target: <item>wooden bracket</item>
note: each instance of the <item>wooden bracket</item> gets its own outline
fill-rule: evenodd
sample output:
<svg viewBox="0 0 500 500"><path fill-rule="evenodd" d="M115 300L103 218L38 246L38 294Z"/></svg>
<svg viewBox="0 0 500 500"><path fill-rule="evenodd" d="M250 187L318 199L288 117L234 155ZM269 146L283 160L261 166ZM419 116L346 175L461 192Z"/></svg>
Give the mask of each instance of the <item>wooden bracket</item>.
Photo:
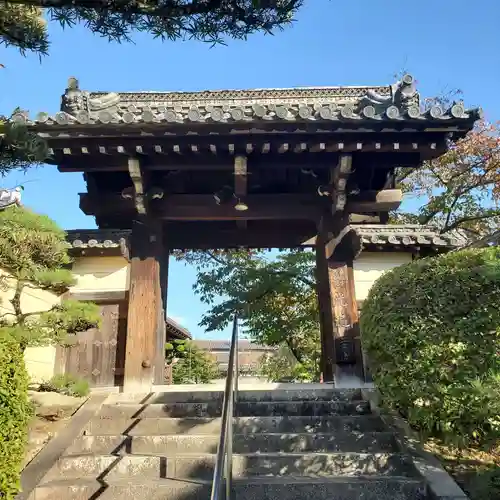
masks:
<svg viewBox="0 0 500 500"><path fill-rule="evenodd" d="M347 180L352 170L352 155L348 154L341 154L338 163L331 171L330 176L330 183L332 187L332 196L333 213L338 212L342 212L345 208L347 201L347 196L346 192L347 184Z"/></svg>
<svg viewBox="0 0 500 500"><path fill-rule="evenodd" d="M325 254L327 259L334 258L334 260L347 261L354 261L358 256L362 249L362 245L361 238L354 228L348 225L343 228L340 231L336 236L328 241L325 246Z"/></svg>
<svg viewBox="0 0 500 500"><path fill-rule="evenodd" d="M237 198L242 200L247 196L248 188L248 180L247 161L247 157L239 155L235 157L234 162L234 193ZM247 228L247 220L237 220L236 223L238 228L243 229Z"/></svg>
<svg viewBox="0 0 500 500"><path fill-rule="evenodd" d="M128 169L134 188L134 202L138 214L143 215L147 215L147 203L145 175L142 167L138 158L129 157L128 160Z"/></svg>

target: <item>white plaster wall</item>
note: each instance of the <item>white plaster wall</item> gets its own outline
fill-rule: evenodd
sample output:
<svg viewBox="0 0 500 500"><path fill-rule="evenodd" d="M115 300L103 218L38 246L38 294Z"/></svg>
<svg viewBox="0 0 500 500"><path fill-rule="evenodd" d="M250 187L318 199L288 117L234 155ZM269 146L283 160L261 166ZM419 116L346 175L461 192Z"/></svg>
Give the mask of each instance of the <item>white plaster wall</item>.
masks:
<svg viewBox="0 0 500 500"><path fill-rule="evenodd" d="M371 287L378 278L385 272L393 268L412 261L412 257L411 253L395 252L363 252L354 262L353 268L355 283L355 294L357 300L365 300Z"/></svg>
<svg viewBox="0 0 500 500"><path fill-rule="evenodd" d="M74 276L77 281L76 285L71 288L72 291L120 291L129 289L129 264L127 260L119 255L115 257L80 257L75 259L72 266L72 271Z"/></svg>
<svg viewBox="0 0 500 500"><path fill-rule="evenodd" d="M24 355L26 367L31 380L34 383L39 383L50 380L54 375L55 370L56 350L56 346L44 346L42 347L28 347L26 350Z"/></svg>

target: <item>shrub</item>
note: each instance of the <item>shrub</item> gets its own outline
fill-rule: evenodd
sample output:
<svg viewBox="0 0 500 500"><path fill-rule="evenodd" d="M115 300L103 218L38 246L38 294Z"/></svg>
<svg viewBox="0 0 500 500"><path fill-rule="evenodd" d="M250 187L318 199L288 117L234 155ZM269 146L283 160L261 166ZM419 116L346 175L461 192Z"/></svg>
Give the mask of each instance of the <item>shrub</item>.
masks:
<svg viewBox="0 0 500 500"><path fill-rule="evenodd" d="M364 346L367 351L375 381L387 405L400 411L408 420L410 424L423 431L443 437L480 441L500 432L500 248L457 251L438 257L418 260L385 273L373 286L363 307L360 321Z"/></svg>
<svg viewBox="0 0 500 500"><path fill-rule="evenodd" d="M500 467L494 467L492 468L487 468L481 471L473 478L468 486L467 492L473 500L492 500L500 498Z"/></svg>
<svg viewBox="0 0 500 500"><path fill-rule="evenodd" d="M220 376L218 366L214 359L208 354L202 351L195 346L189 340L174 340L173 343L169 343L165 344L165 352L167 363L173 363L172 374L174 384L188 384L192 383L199 384L204 384L209 383Z"/></svg>
<svg viewBox="0 0 500 500"><path fill-rule="evenodd" d="M88 381L74 376L70 374L62 374L60 375L56 375L47 382L41 383L39 390L43 392L56 392L64 395L76 397L83 397L88 395L90 390Z"/></svg>
<svg viewBox="0 0 500 500"><path fill-rule="evenodd" d="M258 371L258 375L265 378L270 382L312 382L319 380L318 363L313 361L307 360L303 363L297 361L287 346L280 346L277 351L261 360Z"/></svg>
<svg viewBox="0 0 500 500"><path fill-rule="evenodd" d="M7 500L14 499L19 489L19 476L27 439L28 425L32 415L32 407L28 398L28 376L26 371L22 352L18 343L5 337L0 342L0 497Z"/></svg>

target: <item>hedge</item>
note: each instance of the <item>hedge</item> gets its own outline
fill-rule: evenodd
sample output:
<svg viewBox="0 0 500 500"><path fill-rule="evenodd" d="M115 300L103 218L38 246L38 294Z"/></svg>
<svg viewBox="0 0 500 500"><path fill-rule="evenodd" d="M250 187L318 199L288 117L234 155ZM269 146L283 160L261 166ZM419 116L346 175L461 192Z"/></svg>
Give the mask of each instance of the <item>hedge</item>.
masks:
<svg viewBox="0 0 500 500"><path fill-rule="evenodd" d="M6 338L0 338L0 498L8 500L14 499L19 489L20 468L23 460L28 431L28 426L32 413L32 407L28 398L28 377L25 367L23 354L18 343Z"/></svg>
<svg viewBox="0 0 500 500"><path fill-rule="evenodd" d="M373 285L363 306L360 322L364 347L367 352L373 376L386 405L401 412L413 426L427 433L455 440L480 441L500 434L500 248L456 251L434 258L421 259L387 272Z"/></svg>

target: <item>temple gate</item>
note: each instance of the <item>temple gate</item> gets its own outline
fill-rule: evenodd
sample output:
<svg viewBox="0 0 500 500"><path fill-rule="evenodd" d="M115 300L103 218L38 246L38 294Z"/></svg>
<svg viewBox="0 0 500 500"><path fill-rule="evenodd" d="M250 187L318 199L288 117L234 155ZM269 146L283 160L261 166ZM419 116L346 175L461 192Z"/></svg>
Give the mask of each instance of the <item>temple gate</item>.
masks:
<svg viewBox="0 0 500 500"><path fill-rule="evenodd" d="M94 216L100 229L130 230L130 283L124 371L124 390L142 391L163 380L166 294L169 252L175 249L284 248L315 247L322 350L322 373L325 381L354 385L363 381L363 364L352 265L363 244L353 224L388 222L388 212L399 207L403 196L395 181L395 167L414 167L445 152L448 139L465 136L481 113L477 110L466 110L461 102L455 102L446 110L437 105L423 110L412 77L406 74L398 84L381 87L338 87L188 92L112 93L82 91L73 77L62 97L61 111L52 116L40 112L33 121L23 114L15 116L49 141L50 162L64 172L83 172L88 191L79 195L82 212Z"/></svg>

